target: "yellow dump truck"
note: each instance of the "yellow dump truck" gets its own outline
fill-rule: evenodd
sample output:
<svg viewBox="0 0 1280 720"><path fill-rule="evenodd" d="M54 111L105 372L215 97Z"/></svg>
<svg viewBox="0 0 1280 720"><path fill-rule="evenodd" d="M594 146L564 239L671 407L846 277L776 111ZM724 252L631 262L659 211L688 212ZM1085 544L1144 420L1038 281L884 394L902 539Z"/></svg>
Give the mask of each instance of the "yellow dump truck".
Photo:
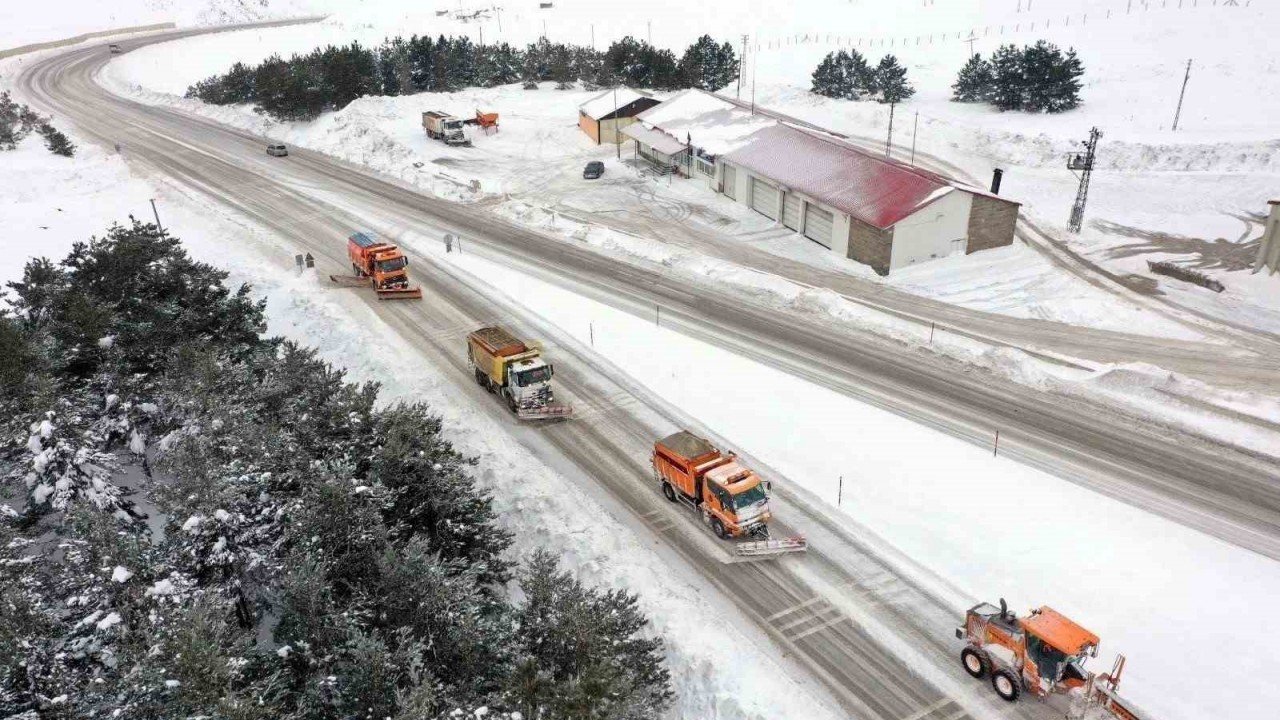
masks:
<svg viewBox="0 0 1280 720"><path fill-rule="evenodd" d="M500 327L485 327L468 334L468 362L474 372L477 383L491 392L502 397L510 410L520 419L542 419L570 416L573 408L555 402L550 382L554 373L553 366L542 357L540 349L529 346Z"/></svg>

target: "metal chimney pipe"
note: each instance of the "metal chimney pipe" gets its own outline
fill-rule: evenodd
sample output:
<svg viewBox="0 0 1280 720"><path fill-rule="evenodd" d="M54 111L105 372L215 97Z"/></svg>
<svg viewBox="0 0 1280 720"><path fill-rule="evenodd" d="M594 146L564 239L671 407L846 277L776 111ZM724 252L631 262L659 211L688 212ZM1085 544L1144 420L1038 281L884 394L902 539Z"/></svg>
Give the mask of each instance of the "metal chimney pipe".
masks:
<svg viewBox="0 0 1280 720"><path fill-rule="evenodd" d="M990 191L994 194L999 194L1003 174L1003 170L999 168L993 169L993 174Z"/></svg>

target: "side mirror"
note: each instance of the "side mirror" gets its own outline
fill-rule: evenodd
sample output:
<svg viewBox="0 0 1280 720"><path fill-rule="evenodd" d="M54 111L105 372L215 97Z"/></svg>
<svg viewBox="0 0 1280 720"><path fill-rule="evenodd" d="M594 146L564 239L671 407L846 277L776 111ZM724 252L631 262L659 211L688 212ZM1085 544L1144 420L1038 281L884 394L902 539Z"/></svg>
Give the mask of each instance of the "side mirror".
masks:
<svg viewBox="0 0 1280 720"><path fill-rule="evenodd" d="M763 483L766 494L772 494L772 481L767 480Z"/></svg>
<svg viewBox="0 0 1280 720"><path fill-rule="evenodd" d="M405 266L407 267L409 264L409 260L406 256L405 261Z"/></svg>

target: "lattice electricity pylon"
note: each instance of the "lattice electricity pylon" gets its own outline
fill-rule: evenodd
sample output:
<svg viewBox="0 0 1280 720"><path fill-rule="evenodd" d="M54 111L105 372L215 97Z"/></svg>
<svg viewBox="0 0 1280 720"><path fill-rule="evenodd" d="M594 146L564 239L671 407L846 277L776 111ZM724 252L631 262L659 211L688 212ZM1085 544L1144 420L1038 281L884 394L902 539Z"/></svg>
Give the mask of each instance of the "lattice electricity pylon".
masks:
<svg viewBox="0 0 1280 720"><path fill-rule="evenodd" d="M1075 202L1072 208L1068 226L1069 231L1077 234L1081 231L1090 182L1095 160L1097 145L1102 133L1095 127L1091 129L1089 140L1081 143L1087 148L1084 154L1076 153L1068 157L1067 167L1074 173L1079 172L1079 186Z"/></svg>

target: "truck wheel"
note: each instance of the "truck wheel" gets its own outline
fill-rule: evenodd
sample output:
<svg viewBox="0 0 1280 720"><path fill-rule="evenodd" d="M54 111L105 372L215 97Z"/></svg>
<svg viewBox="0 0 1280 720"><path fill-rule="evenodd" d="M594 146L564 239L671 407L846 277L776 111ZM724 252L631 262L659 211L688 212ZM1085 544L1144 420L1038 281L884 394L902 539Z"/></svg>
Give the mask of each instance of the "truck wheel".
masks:
<svg viewBox="0 0 1280 720"><path fill-rule="evenodd" d="M487 389L487 379L483 371L476 367L475 371L475 377L478 385Z"/></svg>
<svg viewBox="0 0 1280 720"><path fill-rule="evenodd" d="M677 497L673 488L669 482L662 482L662 491L665 497L671 502L677 502Z"/></svg>
<svg viewBox="0 0 1280 720"><path fill-rule="evenodd" d="M506 403L510 411L514 413L517 412L517 404L513 396L509 394L505 394Z"/></svg>
<svg viewBox="0 0 1280 720"><path fill-rule="evenodd" d="M1022 690L1020 681L1013 672L1006 668L1002 668L993 672L992 677L992 684L995 691L1001 698L1009 702L1014 702L1018 700Z"/></svg>
<svg viewBox="0 0 1280 720"><path fill-rule="evenodd" d="M961 651L961 659L966 672L975 678L981 678L985 676L990 669L990 660L986 653L972 647L967 647Z"/></svg>
<svg viewBox="0 0 1280 720"><path fill-rule="evenodd" d="M358 277L362 277L365 275L361 269L357 264L353 263L352 266L354 274Z"/></svg>
<svg viewBox="0 0 1280 720"><path fill-rule="evenodd" d="M729 535L725 527L719 518L715 518L713 517L711 521L711 526L713 531L717 537L723 540L729 539Z"/></svg>

